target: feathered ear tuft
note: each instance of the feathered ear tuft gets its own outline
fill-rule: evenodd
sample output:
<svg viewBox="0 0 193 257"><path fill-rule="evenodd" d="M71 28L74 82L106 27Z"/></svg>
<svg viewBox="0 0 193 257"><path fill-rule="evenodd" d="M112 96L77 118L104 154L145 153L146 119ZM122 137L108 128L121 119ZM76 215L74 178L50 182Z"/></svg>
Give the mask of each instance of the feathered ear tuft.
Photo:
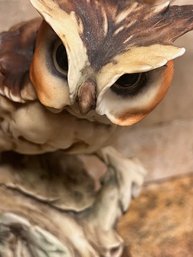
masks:
<svg viewBox="0 0 193 257"><path fill-rule="evenodd" d="M132 16L139 18L140 25L136 26L136 31L134 25L132 28L132 34L133 36L130 43L128 39L128 43L138 46L148 46L154 44L173 44L174 41L181 36L190 31L193 30L193 5L184 5L180 6L176 5L171 5L171 0L166 1L145 0L137 1L136 0L137 4L134 12L136 16Z"/></svg>
<svg viewBox="0 0 193 257"><path fill-rule="evenodd" d="M193 5L187 5L185 6L171 6L168 13L170 16L171 23L169 23L168 33L170 34L169 39L170 37L172 42L176 40L177 38L190 31L193 30ZM175 26L173 29L173 24L175 21ZM167 21L167 16L166 19Z"/></svg>
<svg viewBox="0 0 193 257"><path fill-rule="evenodd" d="M149 47L157 45L166 46L171 46L176 39L191 30L193 30L193 5L183 5L185 6L170 5L171 1L141 0L107 0L103 1L99 0L94 0L90 1L84 0L30 0L35 8L42 14L44 18L56 32L65 44L67 49L67 54L73 53L72 59L74 62L73 67L77 66L77 60L80 60L77 71L83 70L85 65L91 65L93 69L98 71L105 65L110 63L116 58L123 55L130 50L141 47ZM77 83L78 79L74 79L73 86ZM74 70L68 74L75 74ZM180 55L185 52L180 50ZM159 60L157 65L162 62ZM69 81L73 81L70 77ZM82 53L81 59L80 52Z"/></svg>

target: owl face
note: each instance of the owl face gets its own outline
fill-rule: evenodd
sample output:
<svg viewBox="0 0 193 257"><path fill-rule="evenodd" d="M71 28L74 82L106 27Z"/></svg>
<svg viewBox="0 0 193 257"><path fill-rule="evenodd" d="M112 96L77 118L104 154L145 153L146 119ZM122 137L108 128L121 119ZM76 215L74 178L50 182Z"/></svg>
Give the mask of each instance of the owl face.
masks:
<svg viewBox="0 0 193 257"><path fill-rule="evenodd" d="M95 112L99 115L105 115L112 123L124 126L134 124L146 116L162 99L170 86L173 75L173 59L181 55L185 52L184 48L178 48L172 45L174 40L192 28L193 19L188 10L178 6L169 7L169 2L156 5L151 5L137 1L125 0L116 1L110 0L31 0L32 4L38 10L45 20L42 24L38 34L33 61L30 73L31 79L37 93L38 97L42 104L56 111L61 111L65 108L74 110L85 118L89 112ZM175 25L173 19L175 15Z"/></svg>

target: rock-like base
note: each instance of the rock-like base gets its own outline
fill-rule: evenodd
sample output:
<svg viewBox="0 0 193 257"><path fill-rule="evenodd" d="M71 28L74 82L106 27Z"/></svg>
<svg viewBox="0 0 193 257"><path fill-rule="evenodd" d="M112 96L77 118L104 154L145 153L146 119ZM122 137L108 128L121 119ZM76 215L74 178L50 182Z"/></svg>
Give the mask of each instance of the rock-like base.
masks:
<svg viewBox="0 0 193 257"><path fill-rule="evenodd" d="M143 190L143 194L131 204L129 212L121 220L119 224L119 230L125 241L127 247L126 251L129 257L193 257L193 251L192 241L193 235L193 189L193 176L191 175L186 176L168 180L147 185Z"/></svg>
<svg viewBox="0 0 193 257"><path fill-rule="evenodd" d="M122 255L124 246L124 242L115 230L116 223L128 207L132 196L136 196L143 181L144 171L140 164L134 160L124 159L112 149L108 149L100 152L100 157L104 160L107 165L107 171L100 180L100 185L96 190L95 182L84 169L83 163L79 160L73 161L77 157L65 156L61 152L37 156L25 157L18 154L15 159L15 154L2 156L0 172L0 257L65 257L118 257Z"/></svg>

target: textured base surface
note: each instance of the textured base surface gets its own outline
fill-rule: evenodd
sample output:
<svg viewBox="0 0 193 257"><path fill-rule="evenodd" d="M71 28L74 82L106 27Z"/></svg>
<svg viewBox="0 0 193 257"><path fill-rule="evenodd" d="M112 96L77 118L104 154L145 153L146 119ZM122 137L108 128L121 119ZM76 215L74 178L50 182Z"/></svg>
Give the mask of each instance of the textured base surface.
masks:
<svg viewBox="0 0 193 257"><path fill-rule="evenodd" d="M27 156L11 153L3 153L0 157L0 257L7 257L115 257L121 257L124 245L122 239L115 230L117 222L130 204L131 198L137 196L143 182L145 172L140 163L135 160L126 159L121 156L113 149L108 148L101 152L101 157L107 167L105 174L98 181L99 188L92 177L87 173L83 162L79 159L71 156L67 156L60 152L53 153L37 156Z"/></svg>
<svg viewBox="0 0 193 257"><path fill-rule="evenodd" d="M192 242L193 234L193 186L192 188L193 180L193 176L188 176L156 184L152 184L145 187L142 195L131 204L130 211L124 217L119 225L119 229L126 243L126 252L124 257L193 257L193 246Z"/></svg>

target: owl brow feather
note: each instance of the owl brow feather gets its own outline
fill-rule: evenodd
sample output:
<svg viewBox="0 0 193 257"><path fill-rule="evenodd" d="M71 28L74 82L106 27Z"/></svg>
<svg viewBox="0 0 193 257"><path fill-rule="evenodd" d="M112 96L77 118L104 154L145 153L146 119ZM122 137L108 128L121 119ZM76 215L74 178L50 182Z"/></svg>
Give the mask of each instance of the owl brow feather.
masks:
<svg viewBox="0 0 193 257"><path fill-rule="evenodd" d="M193 5L177 6L170 6L170 1L160 4L149 4L149 0L145 1L121 0L78 0L55 0L61 9L69 13L73 12L76 16L79 23L81 22L83 29L80 34L82 41L86 47L89 60L91 65L95 70L99 70L104 65L112 61L114 57L123 53L134 47L147 46L154 44L158 44L171 45L180 36L193 29Z"/></svg>

